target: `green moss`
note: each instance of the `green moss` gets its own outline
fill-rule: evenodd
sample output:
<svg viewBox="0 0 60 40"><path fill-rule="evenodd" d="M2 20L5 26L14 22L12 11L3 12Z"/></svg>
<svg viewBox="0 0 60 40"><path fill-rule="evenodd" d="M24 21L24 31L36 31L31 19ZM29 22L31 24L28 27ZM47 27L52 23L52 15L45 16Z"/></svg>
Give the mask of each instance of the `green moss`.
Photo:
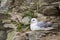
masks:
<svg viewBox="0 0 60 40"><path fill-rule="evenodd" d="M27 16L31 17L31 18L35 17L36 18L38 16L34 15L34 12L27 10L29 11L25 11L24 13L24 17Z"/></svg>
<svg viewBox="0 0 60 40"><path fill-rule="evenodd" d="M22 30L23 29L23 25L25 24L21 23L20 23L17 28L17 30Z"/></svg>
<svg viewBox="0 0 60 40"><path fill-rule="evenodd" d="M6 16L11 17L11 15L7 14L6 15Z"/></svg>
<svg viewBox="0 0 60 40"><path fill-rule="evenodd" d="M4 19L10 19L11 17L11 15L9 14L5 14L6 18Z"/></svg>
<svg viewBox="0 0 60 40"><path fill-rule="evenodd" d="M34 14L32 12L28 11L26 11L25 14L27 16L32 16Z"/></svg>

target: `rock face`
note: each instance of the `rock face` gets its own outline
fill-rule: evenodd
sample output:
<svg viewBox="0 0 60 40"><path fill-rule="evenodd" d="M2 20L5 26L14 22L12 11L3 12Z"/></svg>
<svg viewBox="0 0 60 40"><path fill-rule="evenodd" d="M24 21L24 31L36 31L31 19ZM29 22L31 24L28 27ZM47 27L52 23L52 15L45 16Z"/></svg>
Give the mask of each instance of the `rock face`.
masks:
<svg viewBox="0 0 60 40"><path fill-rule="evenodd" d="M55 23L53 26L58 29L56 30L59 30L60 26L59 28L60 24L60 17L59 19L60 15L60 13L59 9L60 11L59 6L60 0L39 0L39 2L36 1L38 0L34 1L36 0L28 0L24 1L24 0L22 2L24 3L18 3L18 2L17 0L17 4L15 0L16 5L14 4L16 6L15 9L15 10L18 14L19 11L21 15L22 12L22 15L26 14L23 12L29 11L33 11L31 12L35 14L32 15L36 15L38 20L41 21L41 20L45 21L45 20ZM21 35L17 34L20 35L16 37L16 40L59 40L60 38L59 39L60 34L56 35L55 34L54 32L56 31L46 33L47 32L43 32L39 31L40 32L36 31L38 32L31 32L33 31L29 32L23 33ZM31 23L29 22L30 18L27 18L30 17L26 15L25 17L21 16L23 17L21 19L23 23L27 25L27 24ZM27 1L28 4L26 4ZM29 1L29 2L28 3L28 1ZM57 2L57 3L56 4L56 2ZM59 2L59 3L58 4L58 2ZM21 4L21 5L20 6L20 4ZM36 11L36 12L35 13L35 11ZM28 17L26 17L26 16L27 16ZM58 32L56 32L56 33L57 33ZM21 0L20 0L20 1L21 1Z"/></svg>
<svg viewBox="0 0 60 40"><path fill-rule="evenodd" d="M1 0L0 6L1 4L0 9L0 13L6 14L6 13L9 9L9 7L10 1L6 0Z"/></svg>
<svg viewBox="0 0 60 40"><path fill-rule="evenodd" d="M6 29L5 31L2 23L0 20L0 40L6 40L7 36L7 34Z"/></svg>
<svg viewBox="0 0 60 40"><path fill-rule="evenodd" d="M53 16L51 15L55 16L54 15L59 15L59 11L56 7L52 6L47 6L43 9L41 9L41 11L43 14ZM57 13L58 14L56 14L56 13Z"/></svg>
<svg viewBox="0 0 60 40"><path fill-rule="evenodd" d="M0 30L0 40L6 40L7 36L7 32L2 30Z"/></svg>
<svg viewBox="0 0 60 40"><path fill-rule="evenodd" d="M57 31L57 34L56 32L54 33L55 32L44 31L46 32L42 31L44 32L40 31L31 31L24 33L21 35L20 36L20 40L55 40L53 39L58 40L60 39L59 36L60 36Z"/></svg>
<svg viewBox="0 0 60 40"><path fill-rule="evenodd" d="M4 21L2 22L6 24L4 24L5 26L4 28L2 23L0 23L0 30L1 28L0 33L0 40L5 40L7 36L7 30L9 29L5 30L5 27L8 28L6 27L13 28L11 27L15 28L14 24L16 24L17 26L15 27L19 26L17 25L22 22L24 25L24 26L28 27L30 23L30 18L34 17L37 18L40 22L42 20L43 21L47 21L45 20L55 23L53 26L58 30L56 31L59 31L60 33L59 29L60 31L60 0L1 0L0 13L0 19ZM29 32L21 33L21 36L20 33L16 34L20 36L16 36L16 39L14 40L60 40L60 37L59 39L60 35L60 34L56 35L55 36L53 32L47 32L49 33L38 31L40 32L36 31L37 32L33 31L28 31L29 29L29 27L27 31ZM9 15L5 15L5 13L8 13ZM7 17L10 15L11 17ZM15 22L17 23L12 23ZM56 32L55 30L54 32ZM36 16L37 17L35 17L35 16ZM6 20L7 20L7 21L6 22ZM3 29L4 29L4 30L3 31ZM16 30L15 29L15 31L16 31ZM50 33L51 33L51 34L50 35ZM8 35L8 37L9 37L9 36ZM3 37L3 38L2 39L2 37Z"/></svg>

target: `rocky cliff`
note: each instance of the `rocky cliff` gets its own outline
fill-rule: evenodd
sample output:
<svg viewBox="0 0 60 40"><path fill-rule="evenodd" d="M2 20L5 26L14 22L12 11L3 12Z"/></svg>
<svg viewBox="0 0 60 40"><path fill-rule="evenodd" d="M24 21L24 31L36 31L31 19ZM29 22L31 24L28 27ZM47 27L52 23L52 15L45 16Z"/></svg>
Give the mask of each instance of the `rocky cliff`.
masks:
<svg viewBox="0 0 60 40"><path fill-rule="evenodd" d="M0 9L0 18L2 21L1 25L3 22L3 24L2 28L3 26L5 30L4 30L5 32L6 28L13 28L13 30L15 34L12 34L16 36L12 36L14 37L9 39L10 40L11 39L15 40L13 39L18 40L59 40L60 34L59 35L60 31L60 0L4 0L6 1L1 0L0 6L1 4ZM32 32L29 27L31 18L37 18L40 22L41 20L45 21L49 21L55 23L53 25L55 29L47 32L48 31L34 31ZM7 40L8 40L8 39L10 36L7 37ZM12 32L10 31L8 31L8 32ZM8 34L9 36L10 33ZM51 33L51 31L52 31L52 32ZM1 31L1 33L2 33L2 32ZM22 32L23 32L23 33L22 34ZM7 31L6 31L6 32L7 32ZM6 34L6 35L7 35L7 34Z"/></svg>

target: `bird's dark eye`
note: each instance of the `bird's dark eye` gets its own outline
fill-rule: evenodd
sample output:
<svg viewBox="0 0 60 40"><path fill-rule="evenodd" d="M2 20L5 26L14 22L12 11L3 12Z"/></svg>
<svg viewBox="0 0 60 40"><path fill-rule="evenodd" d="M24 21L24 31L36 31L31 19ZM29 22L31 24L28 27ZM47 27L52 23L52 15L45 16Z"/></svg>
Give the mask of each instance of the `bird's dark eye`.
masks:
<svg viewBox="0 0 60 40"><path fill-rule="evenodd" d="M34 19L33 21L35 21Z"/></svg>

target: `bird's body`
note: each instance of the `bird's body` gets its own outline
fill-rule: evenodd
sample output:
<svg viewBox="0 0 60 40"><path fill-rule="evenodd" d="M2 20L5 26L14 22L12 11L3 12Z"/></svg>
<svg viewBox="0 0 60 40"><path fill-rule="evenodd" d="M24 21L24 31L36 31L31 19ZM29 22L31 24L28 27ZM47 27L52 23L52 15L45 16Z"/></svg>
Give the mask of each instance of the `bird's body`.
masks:
<svg viewBox="0 0 60 40"><path fill-rule="evenodd" d="M37 19L33 18L31 20L30 29L33 30L49 30L53 29L52 24L51 22L42 21L38 22Z"/></svg>

